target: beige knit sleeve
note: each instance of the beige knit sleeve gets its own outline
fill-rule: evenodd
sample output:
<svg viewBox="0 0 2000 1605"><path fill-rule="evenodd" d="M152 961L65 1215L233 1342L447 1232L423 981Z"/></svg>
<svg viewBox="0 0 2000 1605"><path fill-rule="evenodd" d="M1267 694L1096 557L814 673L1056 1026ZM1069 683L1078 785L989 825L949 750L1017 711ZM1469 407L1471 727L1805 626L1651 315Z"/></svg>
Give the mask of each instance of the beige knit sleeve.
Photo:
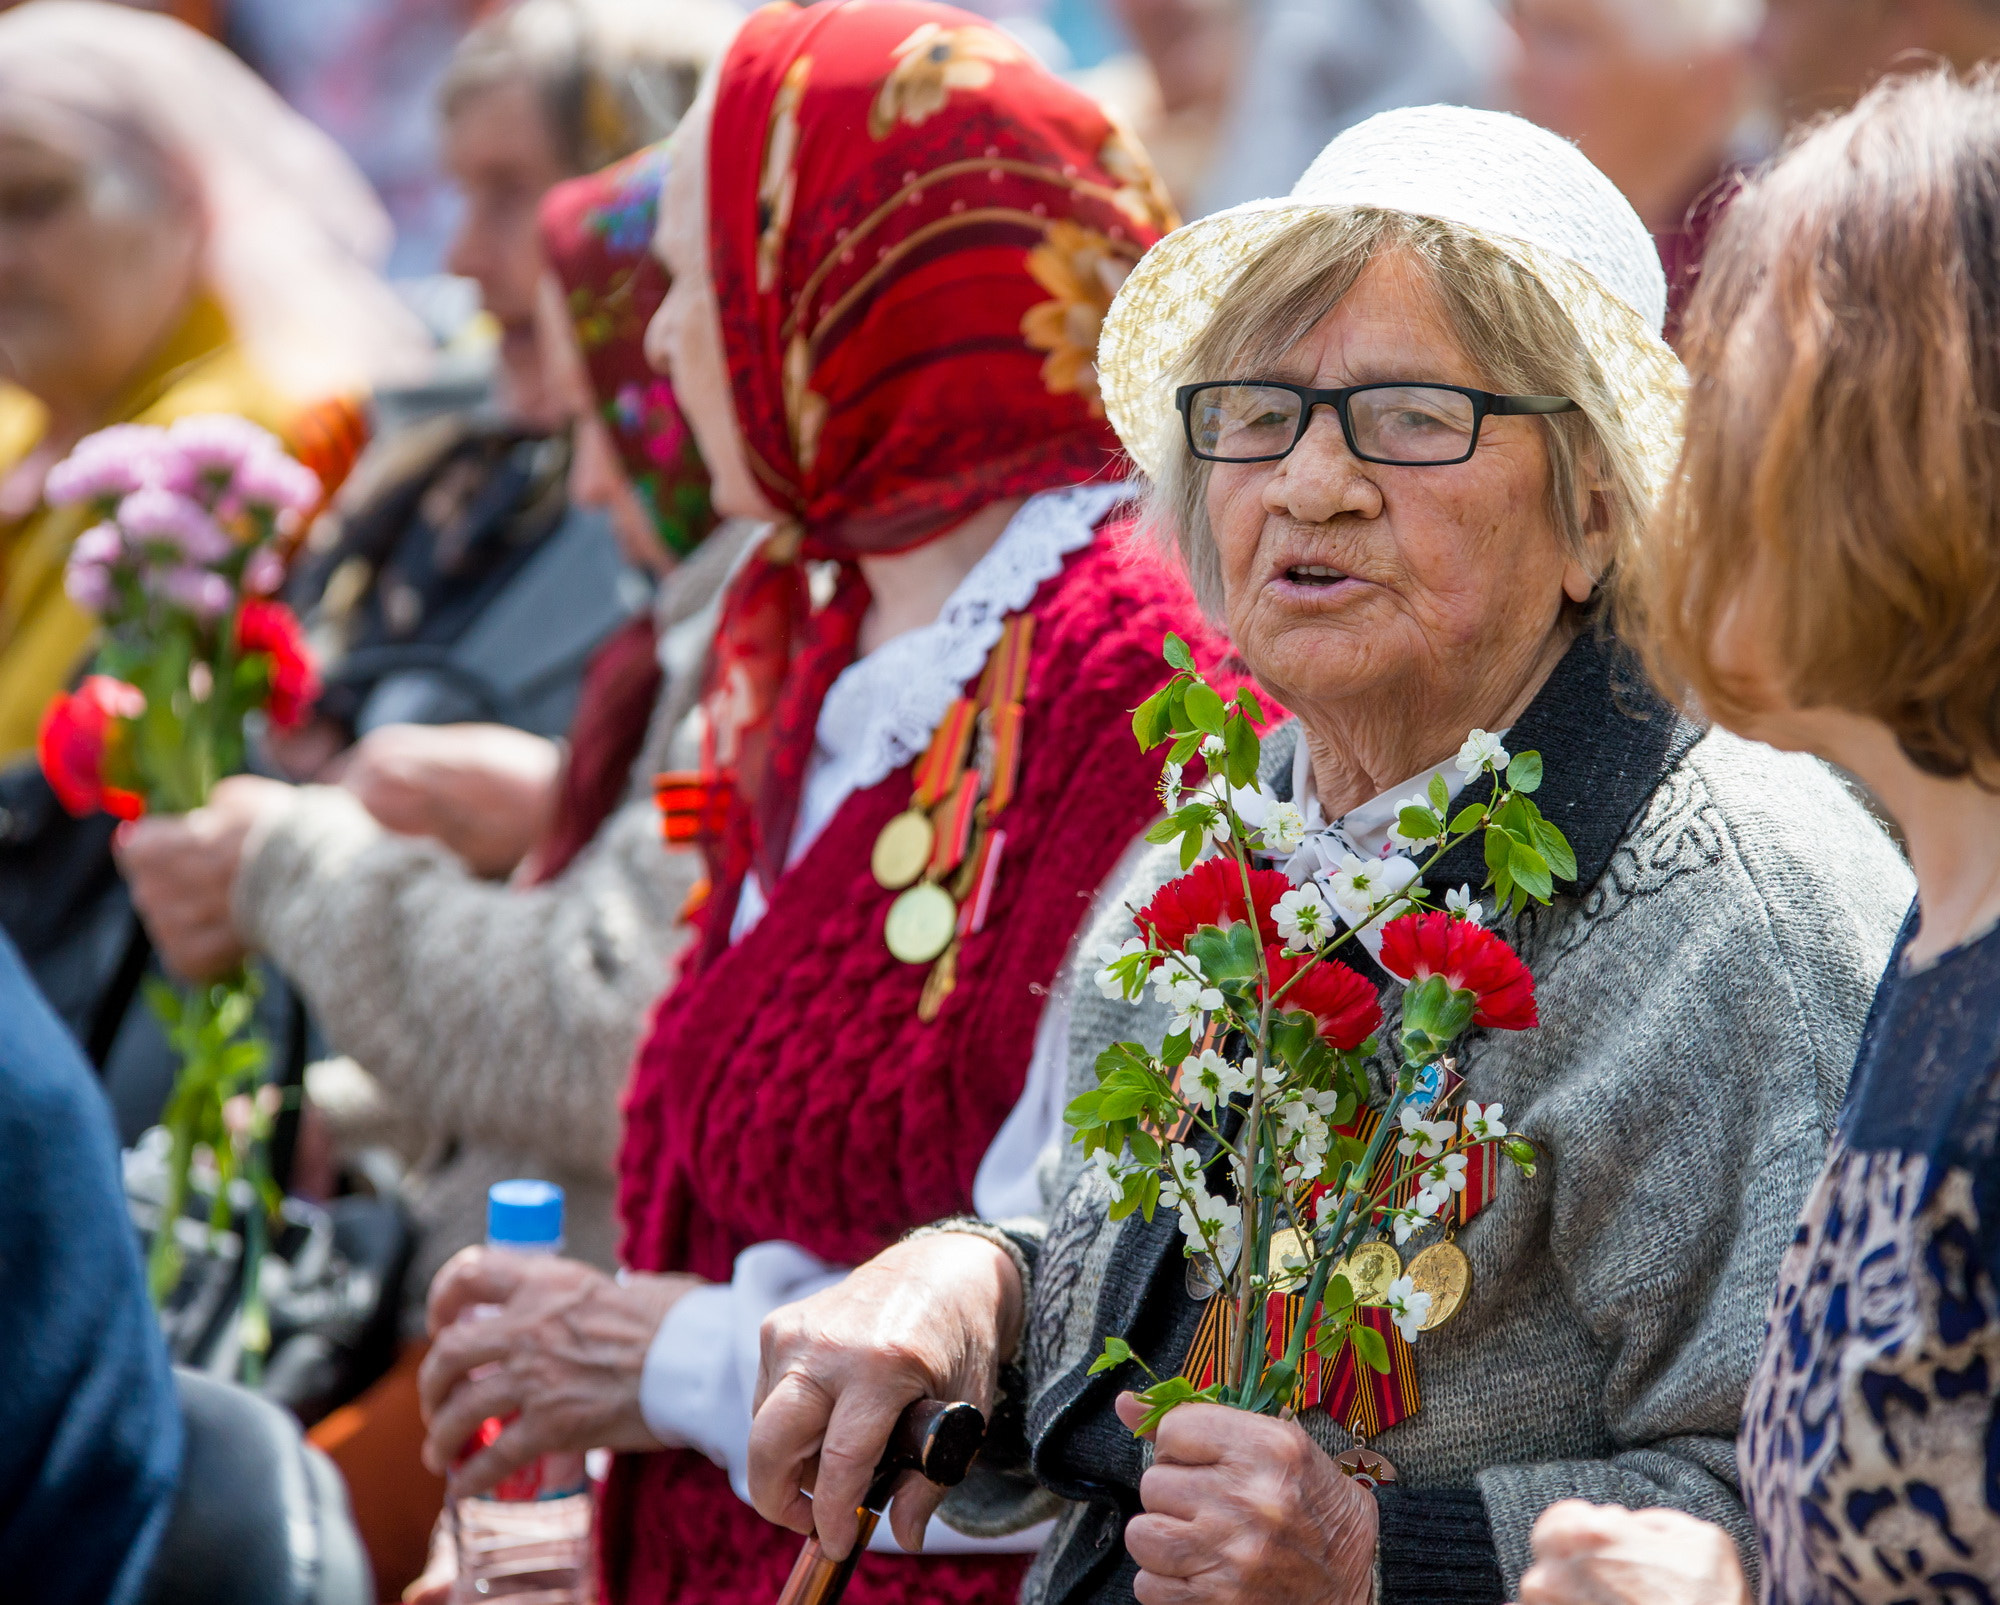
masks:
<svg viewBox="0 0 2000 1605"><path fill-rule="evenodd" d="M513 1150L573 1171L610 1173L618 1138L620 1094L648 1005L667 988L669 959L686 937L674 921L697 871L691 855L667 853L649 800L627 803L563 875L543 886L521 890L477 879L436 842L390 834L343 790L309 786L252 839L233 892L237 927L297 985L333 1046L369 1069L408 1126L406 1150L441 1137Z"/></svg>

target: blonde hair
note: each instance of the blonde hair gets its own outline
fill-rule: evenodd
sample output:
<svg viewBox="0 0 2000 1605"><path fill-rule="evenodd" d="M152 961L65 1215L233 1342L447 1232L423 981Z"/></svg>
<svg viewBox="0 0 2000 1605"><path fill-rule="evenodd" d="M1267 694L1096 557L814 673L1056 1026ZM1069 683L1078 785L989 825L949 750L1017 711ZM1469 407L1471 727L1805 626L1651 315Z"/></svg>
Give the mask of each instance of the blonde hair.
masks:
<svg viewBox="0 0 2000 1605"><path fill-rule="evenodd" d="M1621 580L1620 618L1662 686L1722 717L1754 711L1751 692L1718 667L1712 653L1733 604L1754 582L1770 613L1759 622L1795 704L1836 707L1882 720L1919 767L1942 776L2000 776L2000 85L1984 73L1967 86L1933 73L1884 83L1849 112L1806 133L1735 201L1711 244L1688 326L1686 353L1694 378L1683 457L1654 529Z"/></svg>
<svg viewBox="0 0 2000 1605"><path fill-rule="evenodd" d="M1383 253L1404 252L1427 270L1454 333L1489 388L1506 393L1569 395L1582 411L1541 417L1550 466L1549 517L1569 553L1602 578L1635 538L1648 509L1643 462L1626 433L1612 389L1567 314L1533 273L1487 241L1450 222L1375 208L1361 207L1302 220L1285 230L1245 265L1221 297L1205 329L1188 345L1173 382L1252 377L1306 336L1344 298L1370 262ZM1205 506L1211 465L1192 456L1183 438L1165 460L1150 497L1151 527L1174 538L1199 601L1211 617L1221 614L1223 572ZM1591 538L1589 508L1592 497L1603 499L1609 539Z"/></svg>

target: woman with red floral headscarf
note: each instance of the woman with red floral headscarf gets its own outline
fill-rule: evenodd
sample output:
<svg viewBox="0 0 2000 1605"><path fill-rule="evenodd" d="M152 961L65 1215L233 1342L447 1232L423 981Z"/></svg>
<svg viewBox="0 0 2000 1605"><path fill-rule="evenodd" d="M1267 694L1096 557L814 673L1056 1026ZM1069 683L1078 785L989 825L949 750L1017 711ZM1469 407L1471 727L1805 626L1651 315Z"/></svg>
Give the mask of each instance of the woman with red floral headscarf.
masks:
<svg viewBox="0 0 2000 1605"><path fill-rule="evenodd" d="M1093 370L1097 323L1125 273L1171 220L1144 158L1097 109L976 18L919 0L839 0L756 12L678 138L660 240L675 282L654 329L711 470L716 507L776 526L732 584L711 658L702 771L662 781L669 828L702 841L711 872L699 943L658 1013L633 1075L620 1175L626 1282L473 1251L433 1291L434 1326L481 1302L504 1313L442 1329L424 1376L435 1458L449 1459L483 1416L520 1414L459 1473L473 1487L557 1442L653 1451L620 1460L603 1505L603 1561L613 1598L705 1605L775 1599L800 1545L741 1499L760 1316L831 1282L890 1242L942 1216L1002 1217L1039 1208L1034 1160L1059 1129L1069 995L1054 983L1100 886L1158 810L1157 775L1130 742L1128 711L1162 679L1161 638L1176 629L1211 663L1220 651L1181 584L1122 538L1127 500ZM850 1585L855 1602L1011 1600L1027 1558L957 1540L954 1553L911 1557L884 1536Z"/></svg>

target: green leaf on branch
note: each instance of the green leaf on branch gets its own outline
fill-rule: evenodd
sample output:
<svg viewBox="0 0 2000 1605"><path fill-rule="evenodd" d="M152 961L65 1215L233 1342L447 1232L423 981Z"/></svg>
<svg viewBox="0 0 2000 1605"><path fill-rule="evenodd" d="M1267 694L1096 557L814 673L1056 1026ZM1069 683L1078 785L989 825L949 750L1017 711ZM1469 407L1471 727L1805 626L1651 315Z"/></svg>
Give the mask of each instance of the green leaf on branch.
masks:
<svg viewBox="0 0 2000 1605"><path fill-rule="evenodd" d="M1135 1357L1129 1344L1123 1339L1113 1336L1106 1336L1103 1351L1092 1363L1087 1374L1094 1376L1116 1368L1132 1361Z"/></svg>
<svg viewBox="0 0 2000 1605"><path fill-rule="evenodd" d="M1184 641L1176 634L1170 632L1166 635L1163 645L1163 657L1168 664L1177 670L1184 672L1193 672L1194 664L1190 650Z"/></svg>
<svg viewBox="0 0 2000 1605"><path fill-rule="evenodd" d="M1487 816L1484 804L1472 804L1463 809L1451 820L1450 829L1453 835L1462 836L1479 827Z"/></svg>
<svg viewBox="0 0 2000 1605"><path fill-rule="evenodd" d="M1250 980L1258 975L1258 948L1250 926L1247 922L1233 925L1226 929L1205 925L1186 942L1186 950L1196 959L1209 983L1219 986L1230 981Z"/></svg>
<svg viewBox="0 0 2000 1605"><path fill-rule="evenodd" d="M1356 1321L1349 1333L1349 1340L1359 1361L1380 1374L1387 1374L1391 1368L1386 1342L1381 1333L1371 1326Z"/></svg>
<svg viewBox="0 0 2000 1605"><path fill-rule="evenodd" d="M1188 687L1185 702L1187 716L1197 729L1207 734L1224 735L1224 704L1213 688L1201 682L1195 682Z"/></svg>
<svg viewBox="0 0 2000 1605"><path fill-rule="evenodd" d="M1540 902L1547 902L1553 893L1553 884L1549 866L1540 853L1525 843L1514 838L1510 849L1509 868L1516 883L1528 896Z"/></svg>
<svg viewBox="0 0 2000 1605"><path fill-rule="evenodd" d="M1249 687L1245 686L1239 689L1235 698L1237 706L1248 719L1260 724L1265 721L1265 714L1260 702Z"/></svg>
<svg viewBox="0 0 2000 1605"><path fill-rule="evenodd" d="M1143 1437L1152 1433L1167 1413L1183 1404L1194 1402L1214 1402L1220 1391L1219 1384L1198 1390L1186 1377L1174 1376L1163 1379L1136 1395L1147 1408L1147 1413L1134 1429L1134 1436Z"/></svg>
<svg viewBox="0 0 2000 1605"><path fill-rule="evenodd" d="M1573 850L1560 829L1544 817L1538 816L1533 827L1534 843L1556 878L1565 881L1575 881L1577 873L1577 865Z"/></svg>
<svg viewBox="0 0 2000 1605"><path fill-rule="evenodd" d="M1230 785L1239 789L1248 787L1256 781L1261 754L1260 742L1254 729L1244 717L1227 720L1225 736L1224 776Z"/></svg>
<svg viewBox="0 0 2000 1605"><path fill-rule="evenodd" d="M1336 1273L1328 1280L1323 1299L1323 1306L1327 1315L1339 1317L1352 1307L1355 1301L1354 1289L1350 1281L1344 1274Z"/></svg>
<svg viewBox="0 0 2000 1605"><path fill-rule="evenodd" d="M1184 765L1189 761L1198 749L1201 737L1197 731L1176 736L1169 750L1168 761Z"/></svg>
<svg viewBox="0 0 2000 1605"><path fill-rule="evenodd" d="M1543 762L1538 752L1530 751L1513 756L1507 770L1507 783L1510 788L1519 793L1532 793L1538 790L1543 780Z"/></svg>
<svg viewBox="0 0 2000 1605"><path fill-rule="evenodd" d="M1133 732L1141 750L1149 751L1168 738L1171 733L1168 692L1162 691L1146 699L1133 714Z"/></svg>
<svg viewBox="0 0 2000 1605"><path fill-rule="evenodd" d="M1441 774L1434 774L1429 782L1427 793L1433 809L1441 817L1448 811L1451 799L1448 786Z"/></svg>
<svg viewBox="0 0 2000 1605"><path fill-rule="evenodd" d="M1403 837L1412 842L1432 841L1443 833L1443 822L1437 814L1427 808L1407 807L1399 812L1396 829Z"/></svg>

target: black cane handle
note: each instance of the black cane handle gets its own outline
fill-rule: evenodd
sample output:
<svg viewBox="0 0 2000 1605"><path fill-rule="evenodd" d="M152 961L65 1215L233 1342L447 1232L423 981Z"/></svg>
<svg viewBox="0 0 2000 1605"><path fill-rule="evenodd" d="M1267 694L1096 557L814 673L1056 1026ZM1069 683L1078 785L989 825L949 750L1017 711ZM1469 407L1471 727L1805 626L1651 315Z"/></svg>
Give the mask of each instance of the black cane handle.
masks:
<svg viewBox="0 0 2000 1605"><path fill-rule="evenodd" d="M969 1403L916 1400L901 1413L857 1513L858 1528L853 1550L839 1561L828 1559L814 1534L809 1534L777 1605L836 1605L901 1475L914 1470L939 1486L953 1487L964 1479L982 1444L987 1426L982 1412Z"/></svg>

